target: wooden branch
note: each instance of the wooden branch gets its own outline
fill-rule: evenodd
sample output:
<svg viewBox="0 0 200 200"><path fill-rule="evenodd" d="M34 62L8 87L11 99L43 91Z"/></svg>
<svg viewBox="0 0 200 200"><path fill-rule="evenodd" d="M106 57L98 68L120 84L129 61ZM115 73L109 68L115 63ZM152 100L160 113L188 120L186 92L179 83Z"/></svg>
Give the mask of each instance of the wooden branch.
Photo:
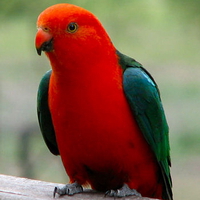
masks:
<svg viewBox="0 0 200 200"><path fill-rule="evenodd" d="M0 173L0 199L3 200L55 200L53 197L53 193L55 186L63 186L63 184L52 183L24 178L21 178L12 176L2 175ZM56 199L63 200L67 199L68 200L74 200L78 199L87 200L92 200L103 199L107 200L111 199L115 199L111 197L104 197L104 193L97 193L90 189L86 189L85 188L84 193L73 195L75 196L69 196L65 195L60 197L56 197ZM153 200L149 198L128 197L126 198L121 198L124 200Z"/></svg>

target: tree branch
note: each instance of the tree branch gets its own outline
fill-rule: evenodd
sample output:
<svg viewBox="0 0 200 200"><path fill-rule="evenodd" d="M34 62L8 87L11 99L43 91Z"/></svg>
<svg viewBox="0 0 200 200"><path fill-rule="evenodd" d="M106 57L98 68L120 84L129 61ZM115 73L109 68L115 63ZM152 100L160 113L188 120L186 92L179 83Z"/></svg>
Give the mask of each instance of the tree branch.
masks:
<svg viewBox="0 0 200 200"><path fill-rule="evenodd" d="M53 200L53 193L55 186L63 186L63 184L60 184L47 182L18 177L3 175L0 174L0 199L9 200ZM73 197L65 195L61 197L58 197L55 199L64 200L80 199L85 200L94 200L101 199L106 200L113 199L111 200L115 199L111 197L104 197L104 193L97 193L90 189L86 189L85 188L84 193L74 195ZM123 200L153 200L149 198L127 197L128 198L123 198Z"/></svg>

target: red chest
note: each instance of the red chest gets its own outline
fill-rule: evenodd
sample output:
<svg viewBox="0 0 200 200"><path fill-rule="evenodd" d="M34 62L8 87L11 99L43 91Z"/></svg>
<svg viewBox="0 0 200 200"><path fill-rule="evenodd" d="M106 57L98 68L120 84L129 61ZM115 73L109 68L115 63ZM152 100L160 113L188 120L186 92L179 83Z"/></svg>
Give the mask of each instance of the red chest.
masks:
<svg viewBox="0 0 200 200"><path fill-rule="evenodd" d="M118 84L116 80L109 80L109 82L105 80L95 85L95 81L80 85L75 82L65 86L53 88L50 91L50 105L54 124L59 145L59 148L64 148L66 153L66 146L70 146L70 150L75 149L79 149L80 154L86 148L88 152L92 152L96 147L97 151L104 146L105 152L107 148L105 142L107 142L109 147L110 143L120 146L119 140L128 142L133 136L132 132L137 132L138 130L124 95L123 90Z"/></svg>
<svg viewBox="0 0 200 200"><path fill-rule="evenodd" d="M87 163L87 165L95 165L95 167L99 169L103 168L104 163L111 164L119 162L119 158L124 160L130 154L133 156L143 151L140 145L145 142L143 137L138 128L125 97L122 89L116 80L109 80L109 83L106 79L96 85L94 80L93 83L83 84L81 88L78 84L71 84L60 87L51 87L50 94L50 106L58 144L65 167L74 160L74 163ZM112 157L112 161L110 162L110 157Z"/></svg>
<svg viewBox="0 0 200 200"><path fill-rule="evenodd" d="M55 130L57 142L63 163L71 181L76 180L82 184L88 182L95 188L101 190L118 187L123 183L131 181L130 186L137 189L144 181L143 177L148 177L149 181L156 181L156 175L154 172L157 168L154 155L139 129L125 97L122 86L121 80L122 73L116 70L104 75L101 71L97 72L95 77L87 76L83 78L79 72L76 76L57 81L52 75L50 83L49 98L50 109ZM147 179L145 183L149 186ZM106 188L99 188L102 186Z"/></svg>

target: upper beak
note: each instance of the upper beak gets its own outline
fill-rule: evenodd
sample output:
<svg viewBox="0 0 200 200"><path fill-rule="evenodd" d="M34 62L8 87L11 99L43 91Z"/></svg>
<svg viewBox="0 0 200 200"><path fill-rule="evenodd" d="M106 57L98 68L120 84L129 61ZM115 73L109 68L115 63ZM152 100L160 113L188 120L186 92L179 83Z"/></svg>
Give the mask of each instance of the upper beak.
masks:
<svg viewBox="0 0 200 200"><path fill-rule="evenodd" d="M48 32L45 32L43 29L39 28L37 34L36 33L35 44L38 55L41 55L42 51L46 51L48 52L53 50L53 39L52 35Z"/></svg>

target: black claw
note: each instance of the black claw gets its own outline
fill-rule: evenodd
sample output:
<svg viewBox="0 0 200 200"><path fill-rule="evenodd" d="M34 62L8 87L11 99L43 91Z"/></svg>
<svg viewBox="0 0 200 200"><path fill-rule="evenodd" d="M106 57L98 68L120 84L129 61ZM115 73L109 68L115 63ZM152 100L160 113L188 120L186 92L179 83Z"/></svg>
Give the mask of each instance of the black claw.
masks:
<svg viewBox="0 0 200 200"><path fill-rule="evenodd" d="M122 188L115 190L111 190L113 189L106 191L108 192L106 192L104 197L108 196L113 197L114 197L114 199L117 197L133 196L135 196L141 197L141 194L136 191L137 190L131 189L127 186L129 185L124 184L122 187Z"/></svg>
<svg viewBox="0 0 200 200"><path fill-rule="evenodd" d="M110 196L108 197L114 197L115 195L114 196L115 192L114 190L108 190L107 192L106 190L104 197Z"/></svg>
<svg viewBox="0 0 200 200"><path fill-rule="evenodd" d="M55 187L53 194L54 199L57 193L59 196L66 195L67 195L71 196L78 193L83 192L83 187L76 182L72 184L68 184L63 187L59 188L60 187Z"/></svg>
<svg viewBox="0 0 200 200"><path fill-rule="evenodd" d="M109 190L105 192L104 197L107 197L109 193Z"/></svg>
<svg viewBox="0 0 200 200"><path fill-rule="evenodd" d="M57 192L57 189L59 188L55 187L54 190L53 195L53 197L54 199Z"/></svg>

